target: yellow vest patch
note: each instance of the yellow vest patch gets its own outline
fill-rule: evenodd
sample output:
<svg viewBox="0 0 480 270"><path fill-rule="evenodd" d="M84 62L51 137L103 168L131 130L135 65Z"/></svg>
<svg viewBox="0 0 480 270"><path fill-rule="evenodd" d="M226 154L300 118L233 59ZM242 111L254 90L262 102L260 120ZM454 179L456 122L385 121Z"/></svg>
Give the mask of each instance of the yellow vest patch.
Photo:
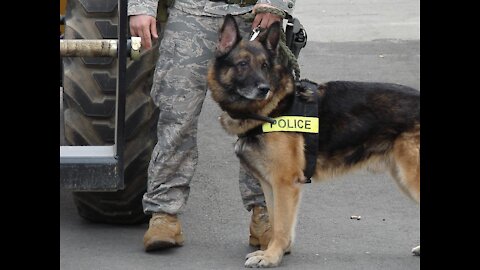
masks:
<svg viewBox="0 0 480 270"><path fill-rule="evenodd" d="M275 118L276 122L275 124L267 123L263 124L262 127L263 132L271 132L282 131L293 132L314 133L318 133L319 127L319 118L315 117L293 116L283 116Z"/></svg>

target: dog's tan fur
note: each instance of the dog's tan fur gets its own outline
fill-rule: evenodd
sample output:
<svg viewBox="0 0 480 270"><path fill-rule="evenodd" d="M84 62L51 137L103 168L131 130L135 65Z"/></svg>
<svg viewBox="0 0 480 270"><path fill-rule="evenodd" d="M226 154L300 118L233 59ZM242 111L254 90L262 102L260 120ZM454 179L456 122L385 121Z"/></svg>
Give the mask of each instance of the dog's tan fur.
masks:
<svg viewBox="0 0 480 270"><path fill-rule="evenodd" d="M265 251L259 251L249 254L247 258L259 257L259 265L275 266L280 262L283 254L289 250L294 238L294 233L298 208L303 186L302 181L304 177L303 171L305 167L304 142L302 135L279 132L264 134L261 142L264 146L261 151L244 145L241 154L241 160L247 160L251 162L242 162L243 166L247 168L260 182L265 195L268 210L273 229L272 240ZM420 203L420 173L419 150L419 131L415 130L404 134L395 141L393 149L384 155L380 156L373 156L362 163L358 163L353 166L348 166L343 163L344 156L340 155L333 158L320 155L317 159L317 168L312 180L317 182L354 171L363 167L374 166L378 168L380 166L388 169L402 190L416 201ZM237 144L242 144L241 138Z"/></svg>
<svg viewBox="0 0 480 270"><path fill-rule="evenodd" d="M303 170L306 166L304 139L302 133L282 132L273 132L250 137L240 136L235 146L235 151L241 163L260 183L264 192L269 216L273 229L272 237L266 250L260 250L247 255L246 267L269 267L276 266L280 263L285 252L289 251L293 242L297 213L305 178ZM395 99L380 90L373 97L367 107L372 110L378 110L378 114L382 118L386 111L385 121L395 121L401 124L405 123L405 128L393 137L383 137L375 133L364 140L363 145L352 145L337 147L333 142L331 151L324 150L318 152L316 167L312 180L317 182L365 167L384 168L389 171L402 190L416 201L420 202L420 125L417 114L397 104ZM228 44L228 49L220 48L221 53L225 54L231 59L217 61L231 61L226 67L214 62L209 66L208 83L213 98L225 111L220 118L221 125L229 134L240 135L264 123L262 121L251 119L235 119L230 116L230 112L246 111L264 116L275 116L281 103L287 96L292 95L295 88L292 76L280 65L271 66L270 76L278 76L279 80L270 79L271 87L267 95L260 99L237 99L241 102L230 102L232 95L239 95L225 86L235 85L235 69L231 65L242 59L249 59L252 71L264 61L254 53L262 43L258 42L248 42L243 40L236 43ZM321 84L316 90L321 98L326 99L328 90L330 100L341 100L346 97L337 96L333 85ZM345 123L333 122L335 128L354 125L369 128L368 123L359 118L341 118ZM417 96L410 89L400 90L402 102L410 103L411 108L416 108ZM275 28L272 35L269 31L261 42L275 44ZM332 121L336 119L328 112L323 111L325 121ZM358 129L348 129L352 136L360 136ZM360 150L369 152L360 152L362 157L351 161ZM360 101L354 100L350 101L347 96L347 102L357 105ZM358 87L359 91L368 86L339 86L342 87ZM385 127L385 134L390 134L390 127ZM404 115L411 116L408 120L403 120ZM339 135L345 135L344 131L340 128ZM233 29L233 25L227 25L227 28ZM262 56L269 54L263 51Z"/></svg>

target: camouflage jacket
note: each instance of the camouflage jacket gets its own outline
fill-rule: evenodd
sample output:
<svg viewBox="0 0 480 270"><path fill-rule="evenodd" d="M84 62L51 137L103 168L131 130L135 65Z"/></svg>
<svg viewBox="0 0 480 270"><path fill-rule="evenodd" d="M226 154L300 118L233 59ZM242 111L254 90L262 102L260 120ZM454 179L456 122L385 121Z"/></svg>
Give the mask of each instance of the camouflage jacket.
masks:
<svg viewBox="0 0 480 270"><path fill-rule="evenodd" d="M194 0L175 0L173 6L178 9L190 14L204 16L211 16L216 17L223 16L229 13L235 15L247 13L252 10L253 6L249 6L241 7L237 4L227 4L222 1ZM157 13L157 9L159 1L167 1L165 0L128 0L128 16L133 15L138 15L142 14L156 17ZM268 4L282 10L291 15L293 11L296 0L258 0L257 4L261 3Z"/></svg>

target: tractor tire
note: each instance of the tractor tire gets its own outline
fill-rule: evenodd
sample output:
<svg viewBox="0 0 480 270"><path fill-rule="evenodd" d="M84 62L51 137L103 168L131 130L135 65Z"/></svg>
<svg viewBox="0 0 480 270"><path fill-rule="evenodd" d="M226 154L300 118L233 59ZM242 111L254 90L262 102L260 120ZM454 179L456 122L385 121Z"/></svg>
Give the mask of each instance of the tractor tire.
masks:
<svg viewBox="0 0 480 270"><path fill-rule="evenodd" d="M158 41L152 49L142 52L140 60L135 61L127 60L127 82L125 124L124 182L125 189L113 192L74 191L73 196L79 215L88 220L94 222L116 224L137 224L146 222L149 218L143 213L142 198L146 190L147 178L147 170L152 151L156 142L156 127L158 112L151 99L150 93L155 65L158 57ZM116 58L71 57L63 59L63 69L65 139L68 145L113 145L115 134L115 103L117 62ZM118 0L68 0L65 21L65 39L117 39L118 9Z"/></svg>

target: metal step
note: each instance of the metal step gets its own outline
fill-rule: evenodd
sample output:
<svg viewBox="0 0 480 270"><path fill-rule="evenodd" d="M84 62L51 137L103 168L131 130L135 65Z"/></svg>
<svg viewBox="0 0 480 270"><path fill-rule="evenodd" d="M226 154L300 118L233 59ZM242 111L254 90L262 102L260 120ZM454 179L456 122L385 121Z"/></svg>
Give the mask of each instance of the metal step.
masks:
<svg viewBox="0 0 480 270"><path fill-rule="evenodd" d="M108 146L60 146L60 180L62 188L78 191L112 191L119 190L124 188L121 173L123 168L119 168L119 163L115 151L115 144Z"/></svg>
<svg viewBox="0 0 480 270"><path fill-rule="evenodd" d="M116 160L115 155L115 145L110 145L108 146L60 146L60 163L63 164L80 163L84 164L89 163L110 163L114 160Z"/></svg>
<svg viewBox="0 0 480 270"><path fill-rule="evenodd" d="M127 40L128 25L126 0L118 0L119 23L117 30L118 40L60 40L60 55L72 57L91 56L104 56L117 57L117 67L115 116L115 144L108 146L66 146L62 145L64 133L63 126L63 92L60 88L61 117L60 166L60 187L77 191L115 191L124 189L124 169L125 127L125 98L127 56L129 51L131 59L138 59L141 47L140 38L132 37L131 40Z"/></svg>

